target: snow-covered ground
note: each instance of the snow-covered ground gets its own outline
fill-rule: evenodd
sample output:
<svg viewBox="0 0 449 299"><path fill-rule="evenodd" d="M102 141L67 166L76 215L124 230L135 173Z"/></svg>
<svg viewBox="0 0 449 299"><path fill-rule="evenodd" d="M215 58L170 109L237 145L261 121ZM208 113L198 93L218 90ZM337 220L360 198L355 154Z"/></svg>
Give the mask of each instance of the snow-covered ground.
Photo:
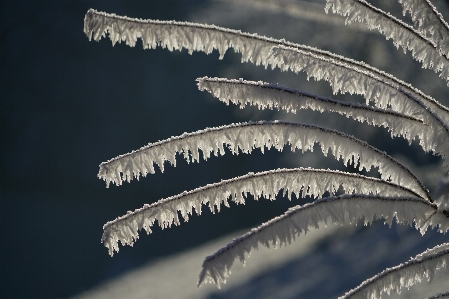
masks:
<svg viewBox="0 0 449 299"><path fill-rule="evenodd" d="M227 282L219 291L215 285L205 285L197 288L198 277L203 259L234 238L242 234L243 232L234 233L208 243L188 251L177 254L151 263L97 287L74 298L83 299L118 298L127 298L131 299L144 298L209 298L210 296L224 294L236 289L241 288L246 284L251 285L251 281L259 275L269 273L274 270L279 272L279 267L286 266L291 259L297 260L309 254L317 244L330 235L338 231L338 227L333 226L318 230L312 230L304 237L290 246L273 249L262 247L250 257L246 266L237 262L233 268L232 273ZM298 285L303 285L310 280L310 276L303 282L298 281Z"/></svg>
<svg viewBox="0 0 449 299"><path fill-rule="evenodd" d="M237 261L227 282L220 290L213 285L207 285L197 288L196 284L204 257L211 254L242 232L231 234L188 251L155 261L77 296L72 299L126 298L130 299L149 298L164 298L168 299L185 298L335 298L383 269L405 261L403 257L415 255L424 247L432 247L448 237L431 230L423 238L416 230L394 225L392 229L378 222L369 228L339 227L333 226L311 231L305 236L299 238L289 246L276 249L269 249L262 247L249 258L246 267ZM446 291L449 278L449 271L438 273L431 284L424 282L402 292L401 296L393 296L390 298L424 298L433 294Z"/></svg>

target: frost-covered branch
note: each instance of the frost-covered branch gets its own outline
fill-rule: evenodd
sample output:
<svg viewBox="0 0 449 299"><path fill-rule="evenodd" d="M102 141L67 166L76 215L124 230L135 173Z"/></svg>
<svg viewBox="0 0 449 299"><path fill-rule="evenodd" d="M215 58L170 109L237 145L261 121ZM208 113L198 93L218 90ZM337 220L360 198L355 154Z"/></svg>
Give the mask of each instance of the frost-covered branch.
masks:
<svg viewBox="0 0 449 299"><path fill-rule="evenodd" d="M419 260L420 260L428 256L433 255L442 251L447 250L449 249L449 243L444 243L439 245L438 245L430 249L428 249L422 253L416 255L414 259Z"/></svg>
<svg viewBox="0 0 449 299"><path fill-rule="evenodd" d="M319 3L304 1L295 1L263 0L247 0L243 2L238 0L221 0L224 2L233 2L240 5L250 5L256 9L285 14L298 19L311 21L319 23L322 23L334 26L343 26L345 25L340 16L326 15L323 10L323 5ZM365 31L369 32L368 28L362 24L354 23L349 26L360 31Z"/></svg>
<svg viewBox="0 0 449 299"><path fill-rule="evenodd" d="M432 254L422 254L402 264L385 270L371 278L365 281L357 287L348 292L338 299L358 298L360 299L371 298L381 298L382 293L386 292L388 295L396 293L400 294L403 287L409 288L411 286L424 280L432 281L436 271L449 268L449 250L446 243L442 250L440 246L432 249L431 248Z"/></svg>
<svg viewBox="0 0 449 299"><path fill-rule="evenodd" d="M362 105L358 103L350 103L336 100L326 97L322 97L298 90L260 81L259 82L219 78L212 78L204 77L197 79L199 89L208 91L215 97L228 105L230 102L237 105L242 109L247 105L251 105L256 106L260 109L280 109L294 113L300 109L309 109L321 112L325 111L336 112L347 117L350 117L360 122L366 122L371 125L381 126L387 128L390 132L392 137L397 136L401 136L407 139L410 144L417 137L424 140L423 133L426 132L423 128L423 124L421 120L388 110L376 108L366 105ZM426 152L432 149L427 147Z"/></svg>
<svg viewBox="0 0 449 299"><path fill-rule="evenodd" d="M440 50L443 54L449 55L449 24L444 20L442 15L440 14L429 0L397 0L403 7L403 15L409 12L413 22L418 29L424 36L428 36Z"/></svg>
<svg viewBox="0 0 449 299"><path fill-rule="evenodd" d="M356 138L338 131L324 128L319 126L277 121L261 121L257 122L239 123L220 127L210 128L192 133L187 133L148 145L130 153L116 157L106 162L101 163L98 177L106 181L107 187L111 182L120 186L123 180L129 181L134 177L138 178L141 174L145 176L149 173L154 173L153 163L157 164L162 172L164 168L164 162L167 161L176 166L176 153L182 153L187 161L199 161L199 150L200 148L206 161L213 152L216 156L225 154L223 145L227 145L233 154L238 154L239 150L244 153L249 153L255 148L259 148L264 152L264 147L282 150L285 145L289 144L293 150L312 151L315 143L320 144L323 154L327 155L329 149L336 159L342 159L345 164L355 163L359 170L364 169L368 170L377 166L382 178L407 188L417 193L423 198L431 200L427 190L410 170L385 153Z"/></svg>
<svg viewBox="0 0 449 299"><path fill-rule="evenodd" d="M331 8L333 13L337 13L346 17L346 23L357 22L362 22L366 23L369 29L376 29L388 39L392 39L393 43L397 48L402 47L404 51L410 50L413 58L421 63L423 68L429 68L435 71L443 79L449 83L449 61L448 54L440 51L433 42L407 24L387 13L375 7L363 0L327 0L326 9L326 13Z"/></svg>
<svg viewBox="0 0 449 299"><path fill-rule="evenodd" d="M391 107L392 110L397 111L402 114L409 115L421 118L429 127L422 127L424 132L421 133L424 139L420 139L420 145L426 151L432 151L441 155L444 161L444 166L449 170L449 141L449 126L437 115L429 109L419 100L401 88L397 88L389 84L384 82L379 78L371 73L367 73L344 63L318 56L308 52L289 47L280 46L272 47L272 55L283 70L291 70L295 72L305 71L309 77L313 77L318 80L324 79L328 81L333 89L334 93L341 91L360 94L364 96L368 101L373 101L378 107Z"/></svg>
<svg viewBox="0 0 449 299"><path fill-rule="evenodd" d="M306 234L311 226L317 228L322 224L355 224L362 219L366 226L379 217L391 226L394 221L416 227L422 234L430 227L438 227L441 233L449 230L449 212L446 205L434 202L427 190L411 171L391 157L360 140L340 132L316 126L276 121L263 121L234 124L187 133L150 144L132 152L119 156L101 164L98 176L109 186L111 182L117 185L155 172L154 163L164 172L165 160L176 166L176 154L182 154L188 163L200 160L200 148L205 161L213 155L223 155L226 147L234 154L273 147L280 151L288 144L292 150L312 151L317 142L326 157L329 151L338 160L342 159L346 165L352 164L360 170L378 168L382 180L337 171L310 169L281 169L246 175L212 184L160 200L117 218L105 224L102 240L110 255L119 250L119 245L133 245L142 229L150 234L156 221L163 228L179 225L182 217L186 222L193 213L201 214L202 205L208 205L211 212L220 211L222 205L229 207L229 200L241 205L251 193L256 200L262 197L274 200L281 190L288 197L323 197L327 191L333 196L342 188L346 195L321 199L305 205L292 208L281 216L273 219L235 240L205 260L198 284L213 282L219 285L226 279L236 258L244 263L251 250L260 246L285 246L302 233ZM294 112L298 109L310 109L318 111L333 111L369 124L386 127L393 136L403 136L411 143L417 135L423 150L437 153L443 157L445 167L449 168L449 109L410 85L371 66L328 52L306 46L215 26L183 22L134 19L101 12L90 9L85 16L84 31L89 39L99 40L109 34L112 44L124 42L133 48L140 37L144 48L155 48L159 46L172 50L202 51L208 54L217 49L221 59L229 47L242 54L242 60L265 66L278 67L282 70L305 71L308 77L329 80L334 92L362 94L366 99L366 105L346 103L267 83L203 77L198 79L198 87L209 92L227 104L256 105L260 108L281 109ZM330 9L347 17L347 22L366 22L369 29L377 29L395 44L411 51L414 58L422 63L423 67L432 69L449 84L448 25L428 0L398 0L404 5L404 12L410 11L418 30L361 0L327 0L326 12ZM449 247L447 243L422 253L404 264L384 271L345 295L364 298L380 296L382 292L397 291L425 278L432 279L434 272L448 265ZM447 292L431 298L446 297ZM371 102L381 108L372 108ZM441 189L436 194L446 191Z"/></svg>
<svg viewBox="0 0 449 299"><path fill-rule="evenodd" d="M170 227L172 224L179 225L178 210L184 220L188 222L189 216L193 214L193 208L199 216L203 205L208 205L212 212L220 211L221 205L229 207L228 199L238 204L244 204L248 193L253 195L256 200L263 197L274 201L280 190L290 199L293 194L297 197L311 196L316 198L322 197L325 192L335 194L341 186L345 193L370 194L377 194L385 196L406 196L419 198L419 195L405 188L383 180L337 171L298 168L300 169L281 169L265 172L253 173L208 185L164 199L143 207L107 223L103 227L104 231L102 241L108 249L110 255L119 250L118 244L119 240L123 245L132 245L137 238L139 230L145 229L147 233L151 233L151 228L156 220L162 228Z"/></svg>
<svg viewBox="0 0 449 299"><path fill-rule="evenodd" d="M367 104L373 102L377 107L384 108L389 108L402 114L423 118L428 125L431 121L422 106L417 103L418 100L414 101L409 98L403 90L385 82L375 74L363 71L358 68L336 60L317 55L313 53L292 47L287 47L279 45L272 48L272 58L275 62L284 71L290 70L296 73L303 71L307 74L308 78L312 77L318 81L323 79L329 82L333 90L333 94L342 93L359 94L365 97Z"/></svg>
<svg viewBox="0 0 449 299"><path fill-rule="evenodd" d="M424 103L424 105L440 117L445 123L449 125L449 109L410 85L386 73L364 63L312 47L275 39L216 26L185 22L134 19L101 12L91 9L86 14L84 24L84 31L88 38L98 41L108 33L113 45L118 42L125 41L127 45L134 47L138 38L142 38L143 48L155 48L159 45L170 50L178 50L187 49L189 53L196 51L202 51L208 54L217 49L222 59L228 48L232 48L238 53L242 53L242 63L247 61L267 67L271 65L273 69L278 66L270 55L271 47L279 45L299 49L327 59L331 59L357 68L362 71L371 74L380 78L379 82L375 84L376 93L385 93L383 85L389 83L397 88L401 88Z"/></svg>
<svg viewBox="0 0 449 299"><path fill-rule="evenodd" d="M338 225L355 224L362 219L367 226L375 219L382 218L391 226L395 218L398 223L409 225L415 223L415 227L423 233L431 226L439 226L439 230L443 232L447 231L449 227L449 218L443 214L441 218L434 218L438 213L436 205L420 199L405 197L385 197L374 195L363 195L355 194L324 198L308 204L291 208L281 216L274 218L233 241L210 256L206 257L199 279L198 285L205 283L212 282L220 286L220 283L225 282L230 273L230 269L237 258L244 264L252 249L258 249L259 245L270 247L286 246L302 233L306 234L310 227L319 228L322 223L326 225L330 222Z"/></svg>

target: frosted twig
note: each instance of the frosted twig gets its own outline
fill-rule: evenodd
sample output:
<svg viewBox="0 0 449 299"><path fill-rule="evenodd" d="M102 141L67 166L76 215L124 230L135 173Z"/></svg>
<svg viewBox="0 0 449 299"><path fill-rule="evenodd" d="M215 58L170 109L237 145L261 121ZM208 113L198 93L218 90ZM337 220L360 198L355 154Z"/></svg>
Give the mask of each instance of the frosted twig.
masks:
<svg viewBox="0 0 449 299"><path fill-rule="evenodd" d="M291 208L281 216L274 218L236 239L210 256L206 257L199 279L198 285L209 282L213 282L219 287L221 282L225 282L230 273L230 269L237 258L243 263L252 250L258 248L259 244L268 248L272 246L277 247L289 245L298 236L302 233L307 234L309 227L319 228L321 223L327 226L328 222L339 225L355 224L362 219L367 226L375 219L383 218L390 227L394 219L399 223L410 225L414 222L417 229L424 233L429 226L439 225L440 231L445 232L449 227L449 219L445 214L443 222L441 218L436 221L428 221L428 216L438 209L436 205L420 199L405 197L386 197L374 195L364 195L354 194L320 199L308 204Z"/></svg>
<svg viewBox="0 0 449 299"><path fill-rule="evenodd" d="M439 252L449 249L449 243L443 243L425 251L415 256L413 259L418 260L420 260L428 256L433 255Z"/></svg>
<svg viewBox="0 0 449 299"><path fill-rule="evenodd" d="M315 48L275 39L216 26L185 22L148 20L136 19L101 12L91 9L86 14L84 24L84 31L88 38L98 41L108 33L113 45L118 42L125 41L127 45L134 47L138 38L142 38L143 48L155 48L159 45L170 50L181 50L185 47L190 54L194 51L202 51L208 54L217 49L222 59L228 48L232 48L238 53L242 53L242 62L250 61L258 65L262 64L267 68L270 64L274 69L277 65L270 57L270 51L273 46L281 45L306 51L318 56L353 66L364 72L371 73L381 79L375 88L381 89L385 81L408 92L421 101L447 124L449 124L449 109L417 89L391 75L366 64L348 58Z"/></svg>
<svg viewBox="0 0 449 299"><path fill-rule="evenodd" d="M238 154L239 150L244 153L249 153L255 148L260 148L263 152L265 147L282 150L285 145L289 144L294 152L297 148L303 151L312 151L315 143L319 143L324 156L330 151L338 161L340 157L347 166L354 161L359 170L365 169L369 170L373 166L378 168L382 178L412 190L427 200L432 200L427 190L410 170L385 153L354 137L338 131L317 126L279 121L261 121L257 122L239 123L220 127L210 128L192 133L188 133L150 144L130 153L122 155L100 164L100 169L97 176L106 181L107 187L111 182L120 185L124 179L129 182L133 177L139 178L141 174L145 176L149 173L154 173L153 163L157 163L162 172L164 168L164 161L169 161L172 165L176 165L176 153L183 153L187 162L199 160L199 149L201 149L204 159L208 159L212 153L224 155L223 145L227 145L233 154Z"/></svg>
<svg viewBox="0 0 449 299"><path fill-rule="evenodd" d="M363 95L367 100L372 101L379 107L389 107L393 110L406 115L419 116L429 127L421 127L424 131L421 136L420 143L424 150L428 151L432 150L441 155L444 161L444 168L449 169L449 131L449 126L437 115L425 106L423 102L417 98L413 97L409 92L385 82L380 86L381 79L371 73L367 73L355 67L330 59L315 55L309 52L304 51L289 47L280 46L272 47L272 55L277 64L281 66L283 70L290 70L297 73L304 70L309 77L313 77L317 80L325 79L329 82L333 89L334 93L341 91Z"/></svg>
<svg viewBox="0 0 449 299"><path fill-rule="evenodd" d="M355 21L366 23L369 29L376 29L388 39L392 40L397 49L400 45L404 50L410 50L413 58L421 63L423 68L429 68L438 73L441 78L447 81L449 86L449 62L448 53L442 53L433 42L407 24L387 13L377 8L363 0L327 0L326 9L326 13L331 7L333 12L347 17L345 22L350 23Z"/></svg>
<svg viewBox="0 0 449 299"><path fill-rule="evenodd" d="M208 91L215 97L228 105L230 102L237 105L242 109L247 105L257 106L260 110L265 108L283 110L294 113L300 109L310 109L321 112L326 111L335 112L358 121L387 128L390 132L392 137L397 136L401 136L406 138L410 144L416 137L425 140L422 120L392 111L361 104L357 103L351 103L335 100L331 98L319 96L295 89L260 81L258 82L251 81L220 78L212 78L205 77L197 79L199 89ZM424 151L429 151L433 148L425 148Z"/></svg>
<svg viewBox="0 0 449 299"><path fill-rule="evenodd" d="M441 52L447 55L449 54L449 24L444 20L442 15L440 14L429 0L397 0L403 7L403 15L409 12L413 22L417 26L419 31L424 35L429 37L437 46Z"/></svg>
<svg viewBox="0 0 449 299"><path fill-rule="evenodd" d="M297 197L311 196L316 198L322 196L326 192L334 194L342 187L345 193L370 194L375 194L387 196L408 196L420 198L418 194L404 187L385 181L356 174L328 170L296 168L298 169L283 169L249 174L202 187L167 198L159 200L151 205L147 205L107 223L103 227L102 241L108 249L110 256L119 249L118 242L131 246L137 238L139 230L145 229L147 233L151 233L151 228L156 220L162 228L170 227L172 224L179 225L180 221L178 215L178 211L184 220L188 222L189 216L193 214L193 207L199 216L203 205L208 205L212 212L220 211L222 205L229 207L228 199L238 204L244 204L248 193L254 196L256 200L262 197L274 200L281 189L290 201L293 194Z"/></svg>
<svg viewBox="0 0 449 299"><path fill-rule="evenodd" d="M424 257L412 259L409 261L394 267L388 268L380 273L365 281L357 287L348 292L338 299L358 298L362 299L369 298L381 298L381 294L385 292L389 295L392 293L396 293L400 294L401 288L405 287L408 288L413 285L420 282L425 279L431 281L437 271L445 268L449 268L449 249L446 248L433 254L425 255Z"/></svg>

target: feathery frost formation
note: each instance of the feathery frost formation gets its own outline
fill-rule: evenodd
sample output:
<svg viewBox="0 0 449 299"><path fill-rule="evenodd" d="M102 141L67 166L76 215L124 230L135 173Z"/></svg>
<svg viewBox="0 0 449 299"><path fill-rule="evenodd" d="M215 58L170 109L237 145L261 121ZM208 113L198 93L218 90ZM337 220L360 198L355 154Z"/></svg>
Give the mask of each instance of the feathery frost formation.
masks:
<svg viewBox="0 0 449 299"><path fill-rule="evenodd" d="M437 49L435 44L410 26L403 22L375 7L363 0L327 0L326 8L326 12L332 8L332 12L346 17L346 23L357 22L362 22L366 24L369 29L376 29L388 39L392 39L393 43L397 48L401 47L405 50L410 50L414 59L420 62L424 68L429 68L440 74L439 76L447 82L449 87L449 61L447 53L442 53Z"/></svg>
<svg viewBox="0 0 449 299"><path fill-rule="evenodd" d="M449 25L447 23L429 0L397 0L403 7L403 16L408 12L412 18L414 24L418 27L418 31L422 33L423 35L428 37L438 47L442 54L449 55Z"/></svg>
<svg viewBox="0 0 449 299"><path fill-rule="evenodd" d="M371 100L377 107L389 108L402 114L414 116L421 119L429 126L421 128L419 145L426 151L433 151L443 157L445 169L449 169L449 133L449 125L443 122L442 119L430 110L419 100L403 90L387 84L382 84L382 88L379 87L380 78L343 63L317 56L311 53L289 47L278 46L272 48L272 54L277 64L282 65L281 69L286 70L290 69L295 72L305 71L309 77L313 77L317 80L323 79L329 82L332 88L334 93L343 92L348 92L351 94L362 94L367 100L367 105Z"/></svg>
<svg viewBox="0 0 449 299"><path fill-rule="evenodd" d="M322 56L318 56L313 53L292 47L287 47L281 45L272 47L271 52L272 58L280 67L283 71L290 70L296 73L303 71L307 74L308 78L312 77L318 81L323 79L329 82L333 90L334 94L341 93L360 94L365 98L368 105L371 102L381 108L389 108L400 113L422 118L426 117L425 109L416 100L410 99L405 92L395 86L382 82L382 79L371 73L363 71L358 68L336 60ZM430 121L427 118L424 120L428 125ZM378 85L381 84L383 88Z"/></svg>
<svg viewBox="0 0 449 299"><path fill-rule="evenodd" d="M378 168L381 180L344 172L306 168L282 169L253 173L211 184L148 204L105 224L102 240L110 255L119 250L119 242L123 245L134 245L142 228L149 234L156 220L163 229L180 223L179 214L187 222L194 209L199 216L203 204L213 212L220 211L222 205L229 207L229 201L243 205L249 193L257 200L262 197L273 201L282 189L284 196L320 198L311 203L291 208L284 214L265 223L231 242L204 261L198 284L212 282L219 285L225 281L236 258L244 263L251 251L259 246L285 246L311 227L318 228L329 223L338 225L355 224L363 219L365 226L382 217L390 227L393 221L416 227L423 235L429 227L436 227L444 234L449 228L449 213L446 194L448 184L442 181L434 203L427 190L410 170L385 153L356 138L337 131L316 126L278 121L258 121L210 128L162 140L102 163L98 175L109 188L110 183L121 185L124 180L128 181L155 172L154 163L163 171L165 160L176 167L176 155L181 153L188 162L199 161L200 148L205 161L213 155L223 155L226 147L234 154L273 147L280 151L288 144L292 150L312 151L315 143L319 144L324 155L330 154L347 165L352 164L360 170ZM198 89L207 91L228 105L232 103L240 106L253 105L261 109L280 109L294 113L299 109L335 112L368 124L387 128L392 136L402 136L410 143L417 137L423 150L442 156L444 168L449 169L449 109L409 84L369 65L322 50L289 42L216 26L185 22L133 19L90 9L85 16L84 31L88 38L98 41L108 34L112 44L124 42L133 48L140 37L144 48L162 47L171 50L203 51L208 54L217 49L221 60L229 47L242 54L242 61L297 73L303 70L309 78L329 81L334 93L361 94L366 100L366 105L342 102L271 83L205 77L197 79ZM449 26L429 0L397 0L403 5L403 14L410 13L416 29L362 0L328 0L325 9L346 17L346 22L364 22L370 30L375 28L393 42L395 46L411 51L413 58L434 71L449 84ZM382 293L400 293L401 287L408 287L423 280L431 281L436 272L448 268L449 242L423 252L405 263L386 270L367 280L340 298L380 298ZM429 298L449 297L449 293L442 293ZM346 195L333 197L341 187ZM328 193L332 196L323 198Z"/></svg>
<svg viewBox="0 0 449 299"><path fill-rule="evenodd" d="M417 89L393 76L364 63L312 47L266 37L211 25L186 22L148 20L136 19L101 12L91 9L86 14L84 22L84 31L88 38L98 41L108 33L113 45L118 42L125 41L127 45L134 47L138 38L141 38L144 48L155 49L158 45L171 51L187 49L190 54L194 51L201 51L208 54L217 48L221 60L228 48L233 48L235 52L242 54L241 62L250 62L267 67L271 64L272 68L281 67L277 61L273 60L271 53L272 47L280 45L308 52L322 59L332 60L358 69L360 73L367 73L380 79L370 84L371 92L375 98L367 98L367 101L374 101L379 95L395 98L397 92L384 93L385 84L406 92L423 103L447 124L449 123L449 109ZM363 86L353 86L353 88L363 88ZM342 93L351 91L342 89Z"/></svg>
<svg viewBox="0 0 449 299"><path fill-rule="evenodd" d="M221 101L229 105L230 102L237 105L242 109L247 105L257 106L261 110L268 108L273 109L283 110L294 113L300 109L309 109L321 112L326 111L335 112L352 118L360 122L365 122L371 125L386 127L390 132L392 136L401 136L406 138L410 144L415 138L424 139L423 132L423 123L421 120L389 110L375 108L371 106L345 102L310 94L299 90L285 87L260 81L259 82L221 78L212 78L204 77L197 79L199 90L206 90ZM427 147L426 151L432 150Z"/></svg>
<svg viewBox="0 0 449 299"><path fill-rule="evenodd" d="M433 255L437 253L445 250L449 250L449 243L445 243L438 245L430 249L428 249L424 252L415 256L414 260L420 260L428 256Z"/></svg>
<svg viewBox="0 0 449 299"><path fill-rule="evenodd" d="M418 257L410 259L409 261L394 267L385 270L371 278L365 281L357 287L348 292L338 299L345 299L352 298L356 299L375 298L381 298L382 293L386 292L388 295L397 293L400 294L403 287L409 288L411 286L425 280L432 281L437 271L449 271L449 249L446 247L442 249L437 247L433 249L432 248L433 254L428 254L423 257Z"/></svg>
<svg viewBox="0 0 449 299"><path fill-rule="evenodd" d="M199 150L200 148L206 161L212 155L224 154L224 143L230 149L233 154L238 154L239 150L244 153L250 153L255 148L260 148L263 152L265 147L269 148L273 147L281 151L285 145L289 144L293 150L312 151L315 143L320 144L323 153L326 157L329 149L336 159L342 159L346 166L354 162L359 170L370 170L373 166L378 168L382 178L410 189L429 201L430 197L424 186L407 168L385 153L356 138L337 131L318 126L278 121L261 121L257 122L240 123L202 130L192 133L187 133L148 145L130 153L115 158L101 164L98 177L106 181L107 187L111 182L121 186L123 180L129 181L134 177L145 176L149 173L154 173L153 163L157 164L163 172L165 160L176 166L176 153L183 153L187 162L199 161Z"/></svg>
<svg viewBox="0 0 449 299"><path fill-rule="evenodd" d="M209 54L215 49L217 49L222 60L227 49L232 48L237 52L242 54L242 62L247 61L253 62L257 65L262 64L266 67L271 64L268 58L271 47L280 44L278 40L257 35L211 25L186 22L150 20L135 19L97 11L90 9L85 16L84 31L89 38L98 41L108 32L113 45L118 42L125 41L127 45L134 47L138 38L141 38L144 48L152 49L157 47L158 45L171 51L178 50L187 49L190 54L194 51L201 51Z"/></svg>
<svg viewBox="0 0 449 299"><path fill-rule="evenodd" d="M274 201L280 190L291 200L291 195L298 197L309 196L313 198L322 197L326 191L334 195L341 186L346 193L367 194L377 194L385 196L406 196L420 198L418 194L401 186L381 180L360 175L336 171L298 168L300 169L281 169L257 173L250 173L246 175L208 185L164 199L136 210L105 224L102 241L109 250L110 255L119 250L118 244L119 240L123 245L132 245L138 237L138 230L145 229L147 233L151 233L151 229L156 219L162 228L170 227L172 224L179 225L178 210L184 220L188 222L189 216L193 213L192 208L200 215L202 205L208 205L212 212L220 211L221 205L229 207L228 199L238 204L244 204L247 194L253 195L256 200L263 197Z"/></svg>
<svg viewBox="0 0 449 299"><path fill-rule="evenodd" d="M298 236L302 233L306 234L309 227L318 228L322 222L326 225L330 222L338 225L355 224L362 219L367 226L375 219L382 218L391 226L394 219L399 223L410 225L414 222L417 229L424 233L429 226L440 225L440 231L446 231L449 227L449 220L444 223L434 222L432 216L436 214L436 209L435 205L424 200L412 197L385 197L374 195L363 195L355 194L319 199L312 203L294 207L288 210L284 215L274 218L233 241L215 253L205 259L198 284L212 282L218 285L225 282L235 259L239 259L243 263L253 249L257 249L260 244L268 248L272 246L276 247L289 245Z"/></svg>

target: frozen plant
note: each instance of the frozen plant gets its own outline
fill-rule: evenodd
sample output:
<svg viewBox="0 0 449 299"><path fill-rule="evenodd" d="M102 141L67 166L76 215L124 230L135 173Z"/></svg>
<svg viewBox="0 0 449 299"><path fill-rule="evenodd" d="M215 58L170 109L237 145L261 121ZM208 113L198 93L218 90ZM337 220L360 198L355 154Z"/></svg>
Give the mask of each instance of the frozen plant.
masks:
<svg viewBox="0 0 449 299"><path fill-rule="evenodd" d="M139 229L150 233L155 221L164 228L180 224L178 211L186 221L194 211L200 215L202 204L208 205L211 211L220 211L221 205L229 206L229 201L244 204L247 194L272 199L281 191L288 196L317 198L314 202L291 208L281 216L272 219L233 241L205 259L198 283L212 282L218 286L225 281L235 260L245 261L251 251L259 246L285 246L309 228L331 223L339 225L356 224L361 221L367 224L382 217L389 226L394 222L415 226L423 235L429 227L435 227L443 234L449 229L448 182L442 179L436 195L432 195L412 171L392 157L361 140L340 131L309 124L303 124L284 121L260 121L226 125L184 134L146 145L139 149L101 163L98 177L110 184L120 185L125 181L155 173L154 163L163 171L165 160L176 167L176 154L183 154L187 162L200 160L199 148L205 159L224 154L227 147L232 153L249 153L256 149L274 148L281 150L288 144L292 150L311 151L317 143L325 156L330 151L335 158L361 170L379 169L380 179L346 172L308 168L279 169L240 176L178 194L138 209L105 224L102 241L111 256L119 249L119 241L123 245L132 245L138 238ZM216 26L185 22L133 19L90 9L85 16L84 31L89 38L98 41L108 34L113 44L123 41L132 48L140 37L144 47L151 49L159 46L172 50L202 51L208 54L218 49L221 59L229 47L242 54L242 61L293 72L305 72L308 78L328 81L335 93L359 94L366 99L366 104L344 102L271 83L234 79L202 77L197 79L198 88L209 93L228 105L232 103L244 107L252 105L262 109L276 109L294 113L301 109L335 112L363 123L386 128L393 137L399 136L411 143L416 139L424 151L441 157L445 173L449 170L449 109L416 88L386 73L364 63L311 47ZM361 22L392 40L395 46L409 52L423 67L435 71L449 86L449 25L429 0L399 0L405 13L409 13L414 24L410 25L362 0L328 0L325 9L346 17L346 23ZM449 243L443 243L412 258L406 263L385 270L346 293L342 298L380 298L383 293L399 293L402 287L408 287L423 280L431 280L437 271L448 271L449 255ZM435 294L432 298L446 297L449 293ZM345 194L337 196L337 192L342 189ZM322 197L327 191L332 196Z"/></svg>

